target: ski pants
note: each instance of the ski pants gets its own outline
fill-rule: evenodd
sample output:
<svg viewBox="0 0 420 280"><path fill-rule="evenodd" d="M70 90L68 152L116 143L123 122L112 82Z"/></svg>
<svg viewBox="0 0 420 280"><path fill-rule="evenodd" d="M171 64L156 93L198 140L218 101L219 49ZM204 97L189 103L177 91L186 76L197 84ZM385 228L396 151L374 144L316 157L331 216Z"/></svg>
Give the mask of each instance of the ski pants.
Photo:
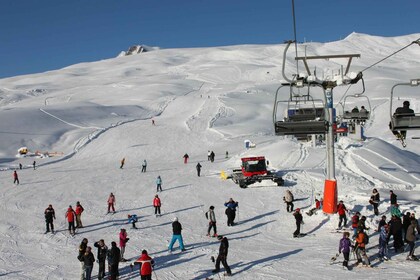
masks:
<svg viewBox="0 0 420 280"><path fill-rule="evenodd" d="M14 179L14 185L16 182L19 186L19 179L17 178Z"/></svg>
<svg viewBox="0 0 420 280"><path fill-rule="evenodd" d="M236 214L234 210L230 209L229 211L228 209L227 218L227 224L228 226L232 226L234 225L234 221L236 216Z"/></svg>
<svg viewBox="0 0 420 280"><path fill-rule="evenodd" d="M374 208L374 213L377 217L379 214L378 205L380 204L377 203L372 203L372 204Z"/></svg>
<svg viewBox="0 0 420 280"><path fill-rule="evenodd" d="M216 222L211 222L210 220L208 229L208 233L209 235L212 228L213 228L215 236L217 233Z"/></svg>
<svg viewBox="0 0 420 280"><path fill-rule="evenodd" d="M201 169L197 169L197 176L200 177L201 171Z"/></svg>
<svg viewBox="0 0 420 280"><path fill-rule="evenodd" d="M101 280L105 277L105 258L104 260L100 260L99 263L98 279Z"/></svg>
<svg viewBox="0 0 420 280"><path fill-rule="evenodd" d="M343 252L344 261L343 262L343 266L347 267L348 265L350 252Z"/></svg>
<svg viewBox="0 0 420 280"><path fill-rule="evenodd" d="M114 211L115 213L114 203L108 203L108 214L112 208L113 213Z"/></svg>
<svg viewBox="0 0 420 280"><path fill-rule="evenodd" d="M341 228L342 222L344 227L345 226L347 225L347 218L345 214L344 215L340 215L339 217L339 221L338 228Z"/></svg>
<svg viewBox="0 0 420 280"><path fill-rule="evenodd" d="M160 216L161 214L160 206L155 206L155 215L159 214Z"/></svg>
<svg viewBox="0 0 420 280"><path fill-rule="evenodd" d="M172 239L169 245L169 250L171 251L173 250L173 246L176 241L178 240L179 244L181 250L184 250L184 247L182 235L175 235L175 233L172 237Z"/></svg>
<svg viewBox="0 0 420 280"><path fill-rule="evenodd" d="M119 275L118 262L117 264L113 264L109 265L109 274L110 272L109 279L112 280L116 280Z"/></svg>
<svg viewBox="0 0 420 280"><path fill-rule="evenodd" d="M378 254L380 258L387 257L388 257L388 253L387 242L386 240L381 240L380 238L379 243L379 250Z"/></svg>
<svg viewBox="0 0 420 280"><path fill-rule="evenodd" d="M146 172L146 166L143 165L142 168L141 172Z"/></svg>
<svg viewBox="0 0 420 280"><path fill-rule="evenodd" d="M356 255L358 263L363 261L366 265L368 265L370 264L369 259L366 253L365 248L361 248L357 247L356 250Z"/></svg>
<svg viewBox="0 0 420 280"><path fill-rule="evenodd" d="M294 236L296 236L300 234L300 230L301 224L300 222L296 222L296 227L297 227L294 233L293 232Z"/></svg>
<svg viewBox="0 0 420 280"><path fill-rule="evenodd" d="M68 222L68 228L69 232L73 231L74 234L75 232L75 228L74 221L70 221L72 222Z"/></svg>
<svg viewBox="0 0 420 280"><path fill-rule="evenodd" d="M163 190L162 189L161 184L157 184L157 192L161 191L160 192Z"/></svg>
<svg viewBox="0 0 420 280"><path fill-rule="evenodd" d="M152 275L150 274L148 275L141 275L141 280L152 280Z"/></svg>
<svg viewBox="0 0 420 280"><path fill-rule="evenodd" d="M76 214L76 227L79 228L83 227L81 219L81 214Z"/></svg>
<svg viewBox="0 0 420 280"><path fill-rule="evenodd" d="M287 212L294 212L293 211L294 206L293 202L286 202L287 206L286 209L287 207ZM290 208L290 211L289 210Z"/></svg>
<svg viewBox="0 0 420 280"><path fill-rule="evenodd" d="M50 231L50 227L52 232L54 231L54 229L53 220L46 220L46 231L48 232Z"/></svg>
<svg viewBox="0 0 420 280"><path fill-rule="evenodd" d="M231 274L231 270L228 264L227 263L226 257L224 256L218 255L217 259L216 260L215 268L218 272L220 269L220 263L222 263L222 264L225 269L227 274Z"/></svg>

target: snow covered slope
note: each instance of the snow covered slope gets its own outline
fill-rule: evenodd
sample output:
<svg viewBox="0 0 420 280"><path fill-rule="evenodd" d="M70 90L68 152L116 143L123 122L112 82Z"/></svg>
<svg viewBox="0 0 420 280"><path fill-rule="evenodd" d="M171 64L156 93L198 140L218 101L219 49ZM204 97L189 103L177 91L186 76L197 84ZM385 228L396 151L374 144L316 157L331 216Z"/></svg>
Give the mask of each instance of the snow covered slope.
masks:
<svg viewBox="0 0 420 280"><path fill-rule="evenodd" d="M204 214L211 204L215 206L219 234L226 235L230 241L228 261L234 274L232 279L311 279L316 275L326 279L377 279L379 271L392 279L416 279L420 274L417 263L405 262L405 254L394 256L392 262L380 263L375 259L378 235L374 233L368 246L375 268L343 271L338 263L330 266L329 260L337 251L340 234L330 232L337 226L338 217L320 214L304 218L303 231L310 234L298 240L292 237L295 225L294 217L286 211L282 198L286 189L290 189L298 200L294 205L306 211L312 206L314 198L322 196L325 173L325 146L316 147L288 138L273 136L272 113L274 93L280 83L283 45L246 45L213 48L156 50L137 55L75 65L60 70L0 80L0 185L3 189L0 193L0 275L8 279L78 279L80 267L77 258L77 246L85 236L91 245L99 239L105 239L106 244L117 240L120 228L127 228L129 241L125 256L133 260L146 248L157 263L156 273L160 279L204 279L212 276L210 256L217 256L219 241L205 237L207 224ZM372 117L366 125L367 140L361 143L342 137L336 144L336 159L339 196L351 211L360 211L368 217L368 223L373 229L378 221L368 203L371 190L377 187L383 200L379 208L381 214L387 214L389 189L395 190L401 201L401 209L419 213L420 149L417 140L409 138L407 148L403 150L388 129L390 91L393 84L416 78L420 64L420 47L413 46L364 73L368 94L372 105ZM360 71L418 38L420 34L390 38L378 37L353 33L344 40L325 44L315 43L299 46L299 52L310 55L360 53L362 58L353 62L353 71ZM231 182L219 179L220 171L239 167L240 158L249 155L265 155L273 168L283 171L286 187L277 187L266 182L247 189L241 189ZM85 208L83 220L85 226L73 238L67 234L64 215L69 204L74 205L79 200ZM167 254L167 243L171 236L171 221L176 216L180 220L187 249L186 253ZM231 197L239 202L238 225L227 228L223 204ZM152 201L155 194L155 179L160 174L163 180L162 204L163 216L156 219L153 213ZM57 234L45 236L44 210L51 202L55 209ZM32 157L16 158L17 150L26 145L31 152L57 152L56 156L45 158ZM418 87L401 93L403 99L409 99L415 111L420 111ZM111 191L117 196L116 215L106 215L106 200ZM128 263L120 265L121 280L138 278L138 271L131 272ZM127 214L139 214L138 230L132 230L127 222ZM21 184L17 186L12 184L12 172L21 162L25 169L18 170ZM336 88L334 96L336 103L342 101L346 88ZM246 138L257 144L255 149L245 150L243 142ZM207 161L207 150L213 150L217 156L214 164ZM149 161L147 173L140 173L142 159ZM197 177L195 168L198 161L203 166L202 177ZM328 61L320 61L316 68L328 70ZM183 164L182 157L187 152L190 156L189 164ZM36 171L29 168L35 158L39 166ZM289 71L293 71L294 58L287 61ZM125 168L119 169L119 162L125 156ZM420 136L419 132L410 131L409 136ZM349 106L364 105L353 101Z"/></svg>

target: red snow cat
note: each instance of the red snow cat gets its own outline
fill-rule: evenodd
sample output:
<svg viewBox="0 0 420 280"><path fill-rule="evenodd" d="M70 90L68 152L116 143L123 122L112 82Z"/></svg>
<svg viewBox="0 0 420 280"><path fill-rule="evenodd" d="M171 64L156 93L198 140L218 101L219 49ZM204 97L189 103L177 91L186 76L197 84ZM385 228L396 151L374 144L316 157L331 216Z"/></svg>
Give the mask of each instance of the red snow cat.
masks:
<svg viewBox="0 0 420 280"><path fill-rule="evenodd" d="M247 188L248 186L257 182L261 182L264 180L270 180L274 182L279 186L284 186L284 181L282 177L271 171L267 170L267 164L266 160L264 156L258 156L254 157L241 158L242 163L241 165L241 169L234 169L232 174L226 178L231 179L242 188Z"/></svg>

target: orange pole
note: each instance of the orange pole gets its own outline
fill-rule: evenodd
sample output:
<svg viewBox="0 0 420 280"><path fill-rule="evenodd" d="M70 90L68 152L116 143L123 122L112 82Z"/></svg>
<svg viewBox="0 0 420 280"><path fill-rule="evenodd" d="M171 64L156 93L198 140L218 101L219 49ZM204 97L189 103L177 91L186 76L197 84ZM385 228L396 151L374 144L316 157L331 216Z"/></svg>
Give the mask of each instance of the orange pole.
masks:
<svg viewBox="0 0 420 280"><path fill-rule="evenodd" d="M323 206L322 208L324 213L331 214L333 214L337 212L337 184L336 180L325 180L324 189L324 195Z"/></svg>

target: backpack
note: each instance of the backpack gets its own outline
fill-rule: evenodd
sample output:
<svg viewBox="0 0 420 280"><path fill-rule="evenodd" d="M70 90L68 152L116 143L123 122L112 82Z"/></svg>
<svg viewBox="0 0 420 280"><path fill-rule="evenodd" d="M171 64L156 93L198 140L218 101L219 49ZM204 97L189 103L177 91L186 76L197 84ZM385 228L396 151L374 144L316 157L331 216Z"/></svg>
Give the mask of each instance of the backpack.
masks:
<svg viewBox="0 0 420 280"><path fill-rule="evenodd" d="M364 237L363 242L365 245L369 244L369 236L365 233L364 232Z"/></svg>

